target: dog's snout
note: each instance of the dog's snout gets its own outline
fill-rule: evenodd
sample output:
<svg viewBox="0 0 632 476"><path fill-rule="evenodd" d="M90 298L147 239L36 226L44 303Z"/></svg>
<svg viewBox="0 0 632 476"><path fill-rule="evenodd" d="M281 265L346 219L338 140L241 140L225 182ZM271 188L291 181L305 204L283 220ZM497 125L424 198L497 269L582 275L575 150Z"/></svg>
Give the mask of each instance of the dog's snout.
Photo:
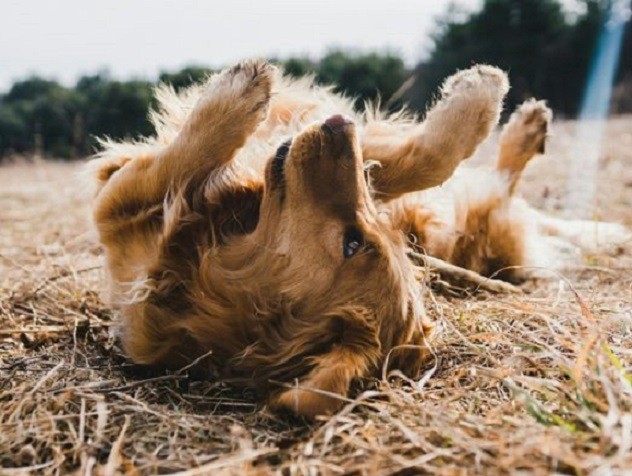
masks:
<svg viewBox="0 0 632 476"><path fill-rule="evenodd" d="M353 124L353 121L347 117L338 114L333 116L332 116L325 121L322 126L323 130L334 133L341 131L348 126Z"/></svg>

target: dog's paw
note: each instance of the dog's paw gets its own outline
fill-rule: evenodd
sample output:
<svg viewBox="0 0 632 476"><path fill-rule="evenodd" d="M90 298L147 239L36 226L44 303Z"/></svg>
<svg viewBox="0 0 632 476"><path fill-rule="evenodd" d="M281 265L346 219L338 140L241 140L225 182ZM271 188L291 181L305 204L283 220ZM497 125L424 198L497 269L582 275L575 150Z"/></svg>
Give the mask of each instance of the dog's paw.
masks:
<svg viewBox="0 0 632 476"><path fill-rule="evenodd" d="M252 110L265 110L269 102L274 82L277 75L277 68L273 65L263 60L249 60L240 63L229 69L228 76L231 82L231 86L237 89L236 95L241 96L246 100L251 101Z"/></svg>
<svg viewBox="0 0 632 476"><path fill-rule="evenodd" d="M506 73L499 68L487 65L478 65L471 68L464 70L458 72L446 79L441 90L444 98L449 98L455 95L464 95L472 100L489 101L495 102L497 106L507 93L509 89L509 83Z"/></svg>
<svg viewBox="0 0 632 476"><path fill-rule="evenodd" d="M441 90L445 106L455 113L461 115L462 120L478 120L478 126L488 129L496 125L502 106L502 102L509 89L507 74L498 68L486 65L478 65L466 70L460 71L447 79L444 83Z"/></svg>
<svg viewBox="0 0 632 476"><path fill-rule="evenodd" d="M500 69L485 65L480 65L458 72L445 81L441 89L441 99L429 112L423 125L423 135L420 139L423 144L434 144L435 153L448 153L450 163L458 162L472 155L476 148L489 134L498 121L502 107L503 99L509 88L507 75Z"/></svg>
<svg viewBox="0 0 632 476"><path fill-rule="evenodd" d="M506 127L507 134L512 134L517 146L521 148L523 153L544 153L546 140L549 124L552 119L552 112L547 106L545 101L538 101L534 99L529 99L519 106L512 115L509 122Z"/></svg>
<svg viewBox="0 0 632 476"><path fill-rule="evenodd" d="M272 91L277 75L277 67L263 60L247 60L223 71L211 79L202 98L202 102L215 104L219 102L225 105L223 113L233 110L237 110L249 113L255 113L259 121L265 118Z"/></svg>

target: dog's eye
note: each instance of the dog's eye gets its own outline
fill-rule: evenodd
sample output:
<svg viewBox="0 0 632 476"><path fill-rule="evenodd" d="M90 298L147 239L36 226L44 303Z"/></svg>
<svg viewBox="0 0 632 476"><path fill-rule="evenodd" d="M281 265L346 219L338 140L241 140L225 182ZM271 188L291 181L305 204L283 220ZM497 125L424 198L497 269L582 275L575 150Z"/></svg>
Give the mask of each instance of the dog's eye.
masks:
<svg viewBox="0 0 632 476"><path fill-rule="evenodd" d="M343 240L343 255L345 259L347 259L353 256L363 247L364 243L364 238L361 231L354 227L350 227L345 233Z"/></svg>

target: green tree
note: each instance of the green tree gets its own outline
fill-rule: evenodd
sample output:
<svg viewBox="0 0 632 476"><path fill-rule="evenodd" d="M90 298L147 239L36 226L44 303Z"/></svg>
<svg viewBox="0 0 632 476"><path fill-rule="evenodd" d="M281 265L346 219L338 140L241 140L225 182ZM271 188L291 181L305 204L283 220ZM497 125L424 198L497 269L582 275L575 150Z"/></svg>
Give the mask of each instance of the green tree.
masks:
<svg viewBox="0 0 632 476"><path fill-rule="evenodd" d="M601 31L607 20L607 14L614 0L579 0L579 5L584 11L571 19L558 0L485 0L480 11L465 16L456 8L451 8L438 22L434 40L434 47L428 60L416 66L416 82L407 97L414 109L424 110L443 79L457 70L468 67L475 63L487 63L496 65L508 71L512 86L507 99L507 105L509 110L530 96L546 98L557 114L576 115L580 106L593 54ZM628 21L628 30L621 57L622 61L618 77L620 81L630 69L630 25Z"/></svg>
<svg viewBox="0 0 632 476"><path fill-rule="evenodd" d="M5 103L0 100L0 160L4 154L13 153L21 153L31 148L32 144L27 134L27 125L25 122L24 117L14 105Z"/></svg>
<svg viewBox="0 0 632 476"><path fill-rule="evenodd" d="M318 65L317 78L319 82L335 85L338 90L356 98L356 105L361 107L364 101L377 99L379 95L385 102L393 95L407 78L408 74L403 60L393 54L382 54L372 53L360 55L350 54L337 50L329 53L322 58Z"/></svg>
<svg viewBox="0 0 632 476"><path fill-rule="evenodd" d="M275 60L275 62L280 63L285 73L286 74L295 77L303 77L303 76L315 74L317 69L318 65L311 60L305 57L294 57L283 61Z"/></svg>
<svg viewBox="0 0 632 476"><path fill-rule="evenodd" d="M417 67L418 79L411 102L416 109L423 109L442 80L457 70L469 67L475 63L486 63L498 66L508 71L513 85L508 97L509 106L513 106L530 96L542 96L545 90L547 66L550 54L564 41L567 29L564 13L557 0L485 0L482 9L463 20L462 14L454 8L439 20L434 38L434 47L429 60Z"/></svg>
<svg viewBox="0 0 632 476"><path fill-rule="evenodd" d="M74 92L53 81L35 77L15 83L8 93L0 101L0 136L1 152L8 150L20 153L35 150L42 153L56 156L67 157L72 154L72 127L73 119L78 112L79 103Z"/></svg>
<svg viewBox="0 0 632 476"><path fill-rule="evenodd" d="M203 81L214 72L212 69L200 66L189 66L175 72L162 72L159 77L159 82L166 83L172 85L176 91L178 91L191 85Z"/></svg>
<svg viewBox="0 0 632 476"><path fill-rule="evenodd" d="M148 118L148 111L153 99L153 84L147 81L135 80L122 82L109 79L105 74L81 78L77 83L76 90L80 95L82 103L82 115L85 129L90 136L106 136L117 139L134 137L151 134L153 130Z"/></svg>

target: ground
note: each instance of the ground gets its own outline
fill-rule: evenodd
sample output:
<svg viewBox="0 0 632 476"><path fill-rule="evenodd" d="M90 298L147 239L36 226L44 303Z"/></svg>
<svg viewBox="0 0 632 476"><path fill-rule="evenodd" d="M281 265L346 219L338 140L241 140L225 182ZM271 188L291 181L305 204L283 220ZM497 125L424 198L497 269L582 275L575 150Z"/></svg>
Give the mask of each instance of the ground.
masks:
<svg viewBox="0 0 632 476"><path fill-rule="evenodd" d="M341 413L314 423L273 415L258 406L256 396L219 382L191 381L185 370L170 374L138 368L124 359L110 333L115 317L99 297L104 284L101 254L89 226L88 206L76 176L81 164L37 161L0 166L0 474L62 474L166 473L187 470L184 474L487 474L632 474L632 246L624 247L617 256L587 256L584 265L563 275L524 284L520 295L495 295L479 292L464 296L427 287L426 306L440 328L433 346L434 355L415 382L393 377L360 384ZM632 225L632 116L610 120L599 167L596 216ZM538 158L529 168L520 191L532 204L556 214L561 212L569 164L576 154L573 122L555 122L547 156Z"/></svg>

